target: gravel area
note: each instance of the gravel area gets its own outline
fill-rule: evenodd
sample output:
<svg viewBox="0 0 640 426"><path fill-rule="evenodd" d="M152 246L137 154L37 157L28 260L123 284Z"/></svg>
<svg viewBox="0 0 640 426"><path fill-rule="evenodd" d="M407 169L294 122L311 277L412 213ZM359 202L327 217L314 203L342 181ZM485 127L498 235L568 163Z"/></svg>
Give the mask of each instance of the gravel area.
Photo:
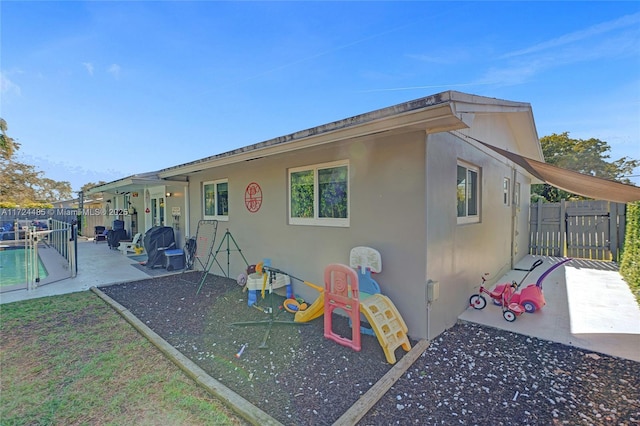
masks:
<svg viewBox="0 0 640 426"><path fill-rule="evenodd" d="M328 425L333 423L391 369L376 338L362 334L362 351L356 352L323 338L323 317L304 325L292 324L293 315L279 308L285 297L277 296L258 301L262 308L274 307L274 315L247 306L247 293L233 280L210 275L197 295L199 273L187 273L100 288L103 292L127 308L144 323L219 381L285 425ZM435 339L418 359L358 423L362 425L421 424L507 425L514 424L549 425L553 424L588 425L613 424L640 425L640 363L612 357L474 324L459 323ZM334 318L334 330L350 336L348 322L343 318ZM399 362L406 353L399 347L395 355ZM251 325L232 325L238 322L259 322Z"/></svg>

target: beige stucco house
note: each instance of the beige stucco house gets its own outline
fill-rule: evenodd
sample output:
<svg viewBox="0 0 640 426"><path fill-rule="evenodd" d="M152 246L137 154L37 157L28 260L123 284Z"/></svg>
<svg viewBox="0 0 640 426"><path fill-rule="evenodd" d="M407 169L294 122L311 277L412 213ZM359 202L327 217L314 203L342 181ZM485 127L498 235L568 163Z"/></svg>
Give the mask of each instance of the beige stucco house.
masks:
<svg viewBox="0 0 640 426"><path fill-rule="evenodd" d="M408 325L410 337L431 339L456 323L483 271L499 277L527 253L530 186L535 177L522 167L482 143L535 160L544 161L530 104L448 91L316 127L154 172L133 176L96 187L90 191L111 194L111 209L126 209L125 226L143 232L155 225L173 226L180 245L195 232L199 219L219 219L218 242L227 228L250 263L270 258L273 266L321 286L324 267L330 263L349 263L350 248L370 245L382 254L383 270L374 277L394 303ZM294 280L294 292L312 301L316 291ZM231 278L245 270L243 259L231 253ZM214 265L210 272L223 275Z"/></svg>

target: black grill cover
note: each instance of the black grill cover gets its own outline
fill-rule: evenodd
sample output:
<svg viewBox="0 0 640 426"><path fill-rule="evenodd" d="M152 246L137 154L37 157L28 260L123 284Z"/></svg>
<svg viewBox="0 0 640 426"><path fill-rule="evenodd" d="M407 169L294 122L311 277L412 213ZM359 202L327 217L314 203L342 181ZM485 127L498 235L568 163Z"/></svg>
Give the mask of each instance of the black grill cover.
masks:
<svg viewBox="0 0 640 426"><path fill-rule="evenodd" d="M172 227L151 227L145 234L143 240L143 244L148 256L146 267L153 268L157 266L164 267L165 259L164 250L168 249L175 248L175 239L173 229Z"/></svg>

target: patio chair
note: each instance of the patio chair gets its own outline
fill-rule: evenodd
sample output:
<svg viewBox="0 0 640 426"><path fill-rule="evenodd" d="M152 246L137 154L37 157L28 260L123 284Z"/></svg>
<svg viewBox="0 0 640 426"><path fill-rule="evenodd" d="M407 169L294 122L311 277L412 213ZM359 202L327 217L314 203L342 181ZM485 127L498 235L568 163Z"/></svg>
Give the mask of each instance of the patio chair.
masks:
<svg viewBox="0 0 640 426"><path fill-rule="evenodd" d="M107 241L107 231L105 226L94 226L94 243L98 243L100 241Z"/></svg>
<svg viewBox="0 0 640 426"><path fill-rule="evenodd" d="M140 233L136 233L131 241L120 241L118 246L118 250L120 250L123 255L133 254L137 254L135 248L135 247L139 245L142 234Z"/></svg>

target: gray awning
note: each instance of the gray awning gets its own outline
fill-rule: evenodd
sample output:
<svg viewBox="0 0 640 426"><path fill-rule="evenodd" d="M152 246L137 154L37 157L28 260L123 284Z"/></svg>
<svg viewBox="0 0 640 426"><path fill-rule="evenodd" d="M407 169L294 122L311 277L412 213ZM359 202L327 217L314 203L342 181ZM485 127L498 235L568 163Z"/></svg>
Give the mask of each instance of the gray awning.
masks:
<svg viewBox="0 0 640 426"><path fill-rule="evenodd" d="M502 155L525 169L534 176L547 183L568 192L591 198L601 200L624 203L628 203L636 201L640 201L640 187L635 186L588 175L569 170L528 158L519 155L488 144L484 142L474 139L483 145Z"/></svg>

